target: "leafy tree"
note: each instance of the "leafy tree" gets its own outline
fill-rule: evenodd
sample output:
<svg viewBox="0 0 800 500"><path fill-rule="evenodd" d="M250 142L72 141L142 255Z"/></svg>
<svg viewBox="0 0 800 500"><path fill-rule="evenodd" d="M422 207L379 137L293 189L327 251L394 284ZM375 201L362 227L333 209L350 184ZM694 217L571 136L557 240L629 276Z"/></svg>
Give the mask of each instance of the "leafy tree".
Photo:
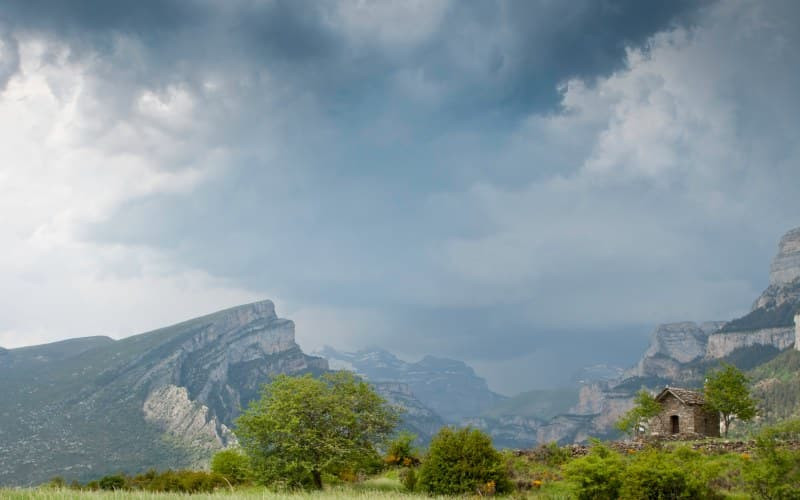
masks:
<svg viewBox="0 0 800 500"><path fill-rule="evenodd" d="M723 420L725 429L724 433L727 438L730 425L735 418L744 421L749 421L756 416L756 405L749 392L747 378L741 371L731 364L723 363L722 368L709 375L705 384L705 399L711 409L718 412Z"/></svg>
<svg viewBox="0 0 800 500"><path fill-rule="evenodd" d="M237 484L247 482L250 472L249 457L237 449L227 449L216 453L213 457L211 463L211 471L224 477L232 484Z"/></svg>
<svg viewBox="0 0 800 500"><path fill-rule="evenodd" d="M615 425L617 429L625 433L630 433L633 437L647 427L648 423L651 419L659 416L662 410L661 406L649 392L645 390L640 390L635 397L634 407L624 414L621 418Z"/></svg>
<svg viewBox="0 0 800 500"><path fill-rule="evenodd" d="M419 486L428 493L444 495L456 495L466 493L473 493L477 491L504 493L511 490L509 475L501 456L494 448L490 437L479 430L469 428L455 429L444 426L432 440L427 455L423 461L418 479Z"/></svg>
<svg viewBox="0 0 800 500"><path fill-rule="evenodd" d="M315 379L310 375L295 377L280 375L264 388L260 399L251 403L250 408L237 419L237 434L244 450L248 454L255 479L265 484L285 483L288 487L305 487L322 488L322 474L336 474L345 470L360 469L380 460L375 448L390 436L398 421L397 412L366 383L348 372L334 372Z"/></svg>

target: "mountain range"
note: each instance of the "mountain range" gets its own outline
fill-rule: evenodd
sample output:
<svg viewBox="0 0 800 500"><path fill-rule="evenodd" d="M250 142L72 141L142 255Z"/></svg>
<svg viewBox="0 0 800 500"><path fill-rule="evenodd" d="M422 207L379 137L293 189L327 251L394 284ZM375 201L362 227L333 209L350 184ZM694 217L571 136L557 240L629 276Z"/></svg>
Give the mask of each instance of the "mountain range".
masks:
<svg viewBox="0 0 800 500"><path fill-rule="evenodd" d="M527 392L508 398L493 392L473 369L461 361L430 356L409 363L377 347L349 353L326 347L314 355L306 355L295 341L294 322L278 317L270 300L240 306L118 341L103 336L72 339L46 345L0 350L0 485L38 484L56 475L83 480L122 471L206 466L212 452L237 443L231 427L239 414L275 374L319 374L334 368L352 370L370 382L388 401L405 409L402 425L426 441L444 424L471 425L491 434L496 445L520 448L551 441L566 442L614 436L613 423L631 406L634 393L641 388L658 389L665 384L701 386L704 373L724 360L750 371L756 395L769 406L761 410L765 420L800 414L800 351L791 348L800 345L800 228L784 235L770 272L770 284L746 316L729 321L683 322L660 325L654 329L649 347L636 365L623 372L601 364L580 373L580 387Z"/></svg>

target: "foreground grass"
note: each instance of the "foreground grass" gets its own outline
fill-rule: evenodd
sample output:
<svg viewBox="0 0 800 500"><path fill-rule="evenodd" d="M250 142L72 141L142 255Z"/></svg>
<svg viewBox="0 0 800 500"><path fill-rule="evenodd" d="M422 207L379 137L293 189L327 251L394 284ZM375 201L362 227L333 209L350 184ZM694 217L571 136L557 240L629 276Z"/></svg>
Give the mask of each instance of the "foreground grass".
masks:
<svg viewBox="0 0 800 500"><path fill-rule="evenodd" d="M429 496L421 494L410 494L397 491L386 491L378 489L358 488L339 488L316 492L304 492L278 493L262 489L238 490L233 492L224 491L208 494L153 493L134 491L105 492L101 491L77 491L66 489L0 489L0 497L4 500L143 500L235 500L239 499L246 500L264 499L269 500L305 500L374 499L379 500L400 498L405 499L420 499L443 498Z"/></svg>

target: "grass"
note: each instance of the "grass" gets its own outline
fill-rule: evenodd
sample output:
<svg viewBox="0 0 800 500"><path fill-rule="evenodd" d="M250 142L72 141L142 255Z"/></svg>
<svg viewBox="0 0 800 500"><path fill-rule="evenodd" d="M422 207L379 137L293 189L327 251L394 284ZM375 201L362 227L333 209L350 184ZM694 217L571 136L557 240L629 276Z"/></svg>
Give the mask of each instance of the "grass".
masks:
<svg viewBox="0 0 800 500"><path fill-rule="evenodd" d="M191 495L175 493L154 493L133 491L129 492L76 491L68 489L53 489L49 488L31 489L0 489L0 497L4 500L159 500L238 500L255 500L259 499L270 500L311 500L368 499L385 500L398 498L407 499L432 499L445 497L433 497L422 494L411 494L398 491L387 491L376 488L364 488L334 488L319 492L299 492L283 493L257 488L232 492L226 491L221 491L211 494L195 494Z"/></svg>

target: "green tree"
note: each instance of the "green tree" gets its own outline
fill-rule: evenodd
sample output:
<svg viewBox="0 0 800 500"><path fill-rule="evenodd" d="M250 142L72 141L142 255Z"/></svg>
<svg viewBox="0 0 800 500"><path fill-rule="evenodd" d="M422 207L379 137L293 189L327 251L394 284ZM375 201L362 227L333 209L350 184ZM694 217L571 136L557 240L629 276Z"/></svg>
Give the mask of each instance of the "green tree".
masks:
<svg viewBox="0 0 800 500"><path fill-rule="evenodd" d="M722 368L712 373L707 377L705 385L705 400L712 410L719 412L725 427L724 434L727 438L730 425L735 419L746 421L752 420L756 414L756 405L749 392L747 377L741 371L731 364L723 363Z"/></svg>
<svg viewBox="0 0 800 500"><path fill-rule="evenodd" d="M211 463L211 471L224 477L232 484L237 484L247 482L250 472L249 458L238 449L228 449L217 452L213 457Z"/></svg>
<svg viewBox="0 0 800 500"><path fill-rule="evenodd" d="M479 430L470 428L454 429L444 426L432 440L427 455L423 461L418 479L419 486L428 493L444 495L455 495L479 491L491 493L504 493L511 490L509 475L501 456L494 448L490 437Z"/></svg>
<svg viewBox="0 0 800 500"><path fill-rule="evenodd" d="M645 390L640 390L637 394L634 401L634 406L620 418L615 425L618 430L636 436L643 430L647 428L648 423L650 420L659 416L662 410L661 406L649 392Z"/></svg>
<svg viewBox="0 0 800 500"><path fill-rule="evenodd" d="M376 447L384 442L392 433L398 421L397 410L389 405L366 383L348 372L334 372L315 379L310 375L295 377L279 375L269 384L264 386L261 398L251 403L250 407L236 421L237 435L247 455L255 478L265 484L285 483L288 487L305 487L322 488L322 474L336 474L346 470L357 470L380 460Z"/></svg>

